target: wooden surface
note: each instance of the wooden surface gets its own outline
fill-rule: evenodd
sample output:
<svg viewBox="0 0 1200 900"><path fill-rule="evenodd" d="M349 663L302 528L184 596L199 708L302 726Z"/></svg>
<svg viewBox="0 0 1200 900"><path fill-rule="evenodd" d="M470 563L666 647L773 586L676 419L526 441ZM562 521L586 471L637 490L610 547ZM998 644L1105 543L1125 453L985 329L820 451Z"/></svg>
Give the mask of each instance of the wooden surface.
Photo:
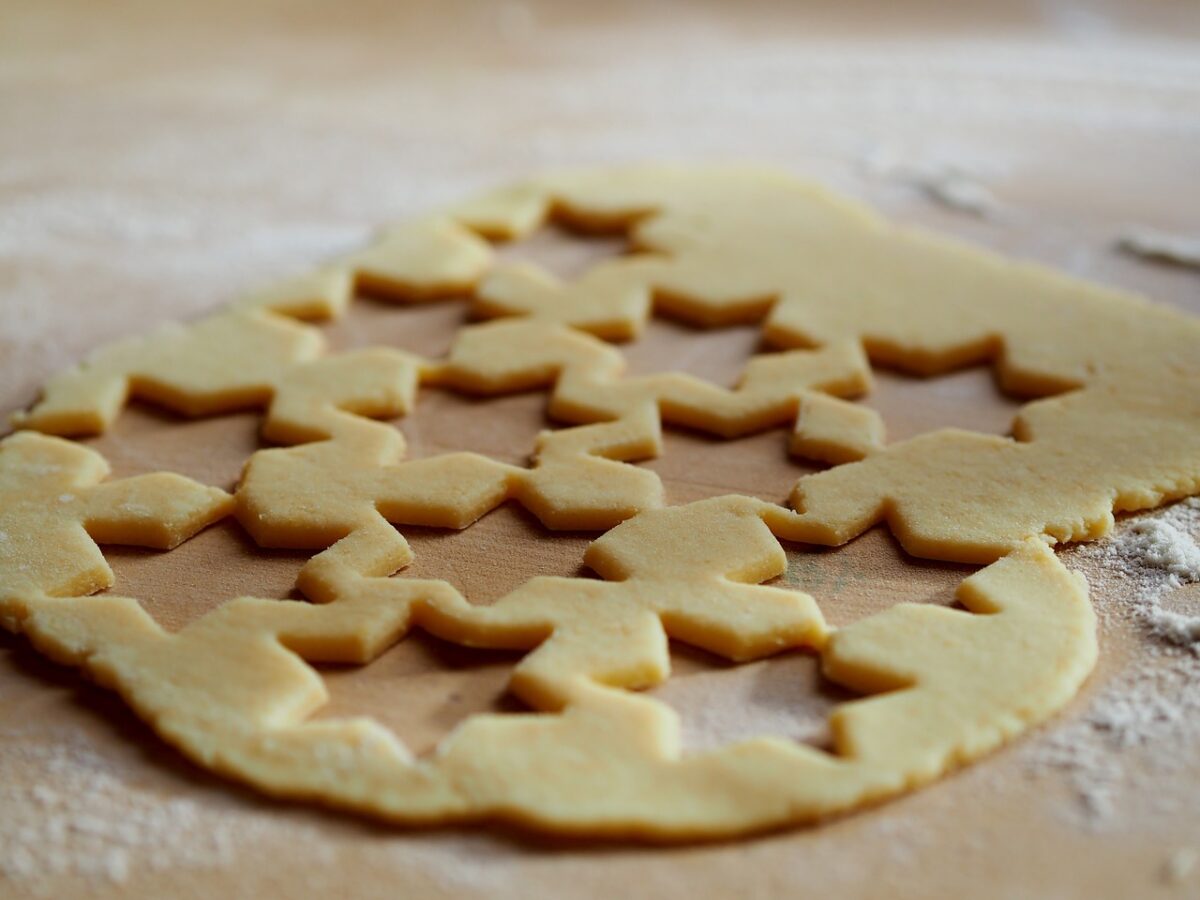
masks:
<svg viewBox="0 0 1200 900"><path fill-rule="evenodd" d="M1146 264L1112 252L1114 234L1130 222L1198 232L1194 176L1200 153L1200 20L1182 4L965 6L942 18L931 4L882 9L731 4L480 5L458 2L427 11L388 5L140 5L0 4L0 410L26 405L48 373L107 339L206 311L242 290L360 243L374 228L487 184L552 166L643 159L754 159L775 163L871 201L894 214L1200 311L1200 279L1185 270ZM1200 806L1146 813L1145 796L1197 789L1196 747L1177 747L1182 766L1164 773L1135 752L1125 761L1139 778L1108 820L1089 823L1064 777L1030 771L1028 749L1063 726L1144 649L1120 621L1105 626L1102 661L1084 697L1048 730L910 797L821 826L729 844L676 848L566 844L485 828L406 833L307 808L266 801L183 763L108 694L41 660L18 639L0 636L0 784L14 797L32 779L77 792L70 808L119 820L158 802L183 811L159 836L142 827L114 881L68 855L52 879L0 879L0 894L179 896L584 896L1111 897L1200 896L1198 876L1164 877L1164 865L1200 842ZM472 711L517 708L502 694L512 656L467 652L415 634L368 668L329 670L330 714L372 713L422 753ZM839 699L818 682L814 659L799 653L739 668L676 647L673 679L656 692L680 710L691 746L767 729L820 743L824 710ZM170 628L237 594L288 597L304 554L261 551L229 520L168 554L110 548L119 592L138 597ZM550 535L521 510L505 506L463 533L404 528L418 556L410 574L449 578L476 602L489 602L533 575L576 573L589 534ZM790 548L787 582L813 592L836 625L905 599L944 603L969 568L913 562L879 529L834 553ZM121 475L166 468L230 488L257 440L254 414L187 422L138 406L95 445ZM670 431L663 458L645 464L662 475L672 503L736 490L780 501L805 467L786 457L783 430L727 443ZM545 422L540 393L480 402L431 389L401 427L415 456L468 448L520 463ZM949 423L1003 434L1016 407L977 369L926 382L881 372L873 396L894 440ZM628 352L634 371L680 368L728 384L758 341L753 328L701 332L659 321ZM363 301L328 333L336 348L380 342L436 354L466 312L461 301L404 310ZM861 160L883 147L914 163L951 163L972 170L1003 202L987 221L940 208L903 180L865 175ZM620 246L550 233L514 250L568 273ZM230 845L201 853L218 832Z"/></svg>

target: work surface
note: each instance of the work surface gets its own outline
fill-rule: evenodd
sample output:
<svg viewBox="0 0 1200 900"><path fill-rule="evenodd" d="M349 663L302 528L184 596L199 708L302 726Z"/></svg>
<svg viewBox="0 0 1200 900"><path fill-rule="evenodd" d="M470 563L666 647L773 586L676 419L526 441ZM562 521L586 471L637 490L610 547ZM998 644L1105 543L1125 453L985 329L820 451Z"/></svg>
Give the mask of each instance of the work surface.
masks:
<svg viewBox="0 0 1200 900"><path fill-rule="evenodd" d="M964 8L937 26L814 7L803 13L750 5L613 6L438 3L436 13L298 4L209 8L29 4L0 6L0 411L28 404L47 375L108 339L203 313L249 288L363 243L374 230L480 187L550 167L656 159L763 160L868 200L895 216L1200 311L1200 276L1116 253L1115 235L1134 222L1196 234L1195 177L1200 131L1200 20L1182 20L1179 5L1009 7L1003 14ZM1130 588L1071 551L1063 559L1089 573L1102 619L1102 660L1084 693L1061 718L1009 748L912 796L823 825L739 842L675 848L553 842L491 828L407 832L262 798L187 765L108 694L39 659L19 638L0 636L0 893L208 896L851 896L1144 897L1200 895L1200 752L1196 694L1166 697L1139 728L1107 734L1097 710L1150 652L1119 603ZM332 715L372 713L422 753L473 711L518 708L503 693L513 656L470 652L414 635L367 669L328 670ZM817 681L815 660L801 653L738 668L678 647L672 680L656 692L680 711L690 747L766 731L820 741L822 715L836 699ZM229 520L170 553L109 549L119 592L140 598L171 629L239 593L286 598L305 555L261 551ZM489 602L533 575L576 573L590 534L553 535L509 505L461 533L404 528L417 554L411 574L448 578L476 602ZM906 599L946 603L969 567L914 563L879 529L834 553L790 548L786 583L813 592L834 625ZM168 468L230 489L257 440L253 413L189 422L136 406L96 446L121 474ZM784 431L727 442L671 431L658 461L671 503L737 490L780 501L805 467L786 457ZM413 456L466 448L520 463L545 420L541 393L481 402L430 389L402 423ZM1016 407L977 369L925 382L883 372L873 396L894 440L947 424L1004 434ZM681 368L728 385L758 342L754 328L701 332L659 321L628 352L634 372ZM327 332L336 348L379 342L437 355L467 312L461 300L406 310L365 301ZM566 274L621 245L549 234L510 252L534 256ZM949 169L962 170L998 200L985 218L938 204L929 189ZM1195 586L1171 599L1182 606L1200 603Z"/></svg>

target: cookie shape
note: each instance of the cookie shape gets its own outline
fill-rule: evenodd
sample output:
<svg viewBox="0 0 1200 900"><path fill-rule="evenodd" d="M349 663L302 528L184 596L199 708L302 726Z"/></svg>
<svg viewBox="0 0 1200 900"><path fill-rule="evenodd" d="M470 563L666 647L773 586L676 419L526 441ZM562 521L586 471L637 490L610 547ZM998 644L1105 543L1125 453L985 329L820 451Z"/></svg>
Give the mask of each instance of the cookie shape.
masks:
<svg viewBox="0 0 1200 900"><path fill-rule="evenodd" d="M114 578L96 543L126 544L166 550L174 547L232 510L233 499L226 493L175 474L157 473L104 482L109 470L107 462L93 450L56 438L28 432L15 434L0 442L0 598L11 604L32 593L57 597L84 594L112 586Z"/></svg>
<svg viewBox="0 0 1200 900"><path fill-rule="evenodd" d="M770 532L793 518L786 510L744 497L726 497L640 514L592 544L585 560L607 580L535 578L488 608L471 605L445 582L384 577L411 558L405 541L382 521L364 527L309 562L299 582L315 603L238 598L172 635L160 629L132 599L109 596L65 598L30 594L21 615L4 618L55 659L86 668L98 682L116 689L159 733L200 764L275 794L309 798L400 823L504 819L524 825L596 836L630 835L667 839L728 835L821 817L906 790L983 753L1050 715L1072 696L1096 659L1094 620L1081 579L1066 572L1046 546L1034 540L963 583L958 596L966 611L905 604L829 635L812 597L756 583L783 571L787 559ZM542 713L473 716L431 756L416 760L390 732L368 719L306 721L326 697L320 678L305 660L368 661L414 625L464 645L531 650L513 675L511 689ZM842 705L833 715L833 754L768 736L689 756L680 752L678 719L668 706L627 692L667 677L667 634L740 660L798 645L820 650L826 676L870 697Z"/></svg>

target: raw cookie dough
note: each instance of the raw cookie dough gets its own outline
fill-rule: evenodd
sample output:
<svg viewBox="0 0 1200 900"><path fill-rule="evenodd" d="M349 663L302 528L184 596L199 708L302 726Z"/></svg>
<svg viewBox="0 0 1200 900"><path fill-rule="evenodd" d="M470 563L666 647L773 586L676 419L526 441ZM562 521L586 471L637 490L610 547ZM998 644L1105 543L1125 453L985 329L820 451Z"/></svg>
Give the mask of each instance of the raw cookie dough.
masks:
<svg viewBox="0 0 1200 900"><path fill-rule="evenodd" d="M386 229L372 246L308 274L288 279L253 292L234 303L237 308L268 309L301 319L325 319L340 316L357 292L393 302L422 302L460 295L470 290L491 264L493 256L490 245L477 234L450 218L434 217Z"/></svg>
<svg viewBox="0 0 1200 900"><path fill-rule="evenodd" d="M247 462L237 494L239 519L262 547L323 548L381 514L393 523L463 528L507 499L520 502L550 528L595 529L611 527L636 512L662 505L662 485L654 473L618 462L656 456L661 447L661 417L730 437L798 417L792 450L841 460L861 457L874 446L876 418L862 415L863 409L819 392L857 393L869 383L869 373L856 344L770 355L753 359L739 388L731 392L680 373L619 379L624 360L616 350L590 336L545 322L495 322L462 330L446 362L425 365L423 379L478 392L494 393L555 384L549 408L555 417L599 423L540 435L531 469L503 464L474 453L450 453L403 463L404 437L392 427L360 419L345 422L336 440L259 451Z"/></svg>
<svg viewBox="0 0 1200 900"><path fill-rule="evenodd" d="M133 545L168 550L232 511L233 498L217 488L206 487L177 474L158 473L105 482L109 464L96 452L61 439L25 432L0 440L0 592L11 601L30 592L52 596L82 595L113 586L114 577L95 542Z"/></svg>
<svg viewBox="0 0 1200 900"><path fill-rule="evenodd" d="M392 348L371 348L322 357L324 342L319 330L261 310L219 313L189 325L171 325L144 337L125 340L103 347L84 362L53 377L45 387L41 400L31 411L13 416L14 425L60 435L93 435L108 429L131 396L149 400L183 415L202 416L248 408L266 408L265 438L278 441L299 441L331 437L351 414L383 417L400 415L411 406L419 378L419 359Z"/></svg>
<svg viewBox="0 0 1200 900"><path fill-rule="evenodd" d="M730 496L640 514L591 544L584 561L607 580L535 577L490 607L472 606L446 582L384 577L412 558L404 539L379 517L307 563L299 584L316 603L238 598L172 635L159 628L133 599L111 596L56 598L32 585L0 583L2 620L54 659L85 668L98 682L116 689L161 735L202 765L275 794L312 799L393 821L411 823L493 819L584 835L679 839L730 835L824 816L912 788L995 747L1050 715L1072 697L1096 660L1095 624L1082 579L1067 572L1037 540L963 582L958 595L966 611L905 603L830 635L811 596L756 584L785 570L787 557L770 532L792 518L786 510L750 498ZM542 714L476 715L451 734L433 756L415 760L393 734L369 719L306 721L327 698L321 680L305 661L366 662L415 625L462 645L531 650L514 672L510 689ZM677 715L663 704L621 689L654 685L668 675L667 635L739 660L791 647L812 647L829 679L871 697L841 705L832 716L833 754L768 736L693 755L681 754ZM82 553L61 561L67 571L88 565Z"/></svg>
<svg viewBox="0 0 1200 900"><path fill-rule="evenodd" d="M518 501L552 529L600 529L612 526L638 511L662 505L662 484L655 473L617 461L650 455L658 436L656 420L624 421L542 434L537 441L535 465L528 469L499 462L473 452L455 452L404 462L405 442L402 433L388 425L361 419L332 439L290 447L259 450L246 463L236 496L238 519L261 547L323 548L383 515L390 522L461 529L507 500Z"/></svg>
<svg viewBox="0 0 1200 900"><path fill-rule="evenodd" d="M1111 532L1114 511L1144 510L1200 491L1200 380L1163 377L1146 379L1136 376L1028 404L1018 413L1013 432L1016 440L950 429L918 436L858 462L801 478L791 500L808 524L792 533L794 539L841 544L884 520L907 551L917 556L983 564L1003 556L1031 535L1044 535L1058 542L1093 540Z"/></svg>
<svg viewBox="0 0 1200 900"><path fill-rule="evenodd" d="M536 387L553 386L547 412L556 420L572 422L662 420L729 439L783 424L794 424L789 450L797 455L832 463L859 459L882 446L883 425L875 411L838 399L866 394L871 384L870 369L857 341L845 341L816 350L801 350L753 356L734 390L724 389L679 371L621 379L625 361L619 352L591 337L554 324L518 319L462 330L436 379L462 390L493 395Z"/></svg>
<svg viewBox="0 0 1200 900"><path fill-rule="evenodd" d="M1072 391L1028 406L1018 415L1011 440L947 429L889 447L852 466L802 478L792 496L813 526L794 535L798 539L840 544L883 520L915 556L988 563L1035 535L1061 541L1092 539L1110 531L1113 512L1147 508L1200 491L1200 351L1200 322L1165 307L912 229L898 228L864 210L776 176L747 172L647 168L551 175L468 202L455 212L462 221L486 232L520 237L553 215L585 227L625 229L642 253L601 263L573 282L563 284L525 264L495 268L476 291L485 312L558 320L602 334L635 333L653 308L702 325L764 320L764 337L783 348L859 340L872 361L927 375L986 361L1005 390L1029 397Z"/></svg>
<svg viewBox="0 0 1200 900"><path fill-rule="evenodd" d="M84 595L112 580L87 536L58 555L0 557L0 620L57 660L84 667L195 761L277 794L310 798L404 823L499 818L560 831L673 839L723 835L812 819L906 790L985 752L1063 706L1095 662L1094 622L1082 581L1063 570L1044 541L1097 537L1116 509L1142 508L1200 489L1197 323L1131 298L886 223L868 211L777 175L751 171L638 169L555 176L515 186L385 235L377 245L189 327L104 349L86 366L58 377L20 425L68 433L103 430L132 393L193 415L249 406L265 409L264 435L295 446L258 451L248 462L236 497L237 516L261 545L326 548L305 566L298 585L314 603L237 598L171 635L129 598ZM528 650L510 685L539 714L473 717L430 757L415 761L392 734L368 719L307 721L326 693L309 661L368 662L415 625L462 645ZM869 697L842 705L832 716L833 754L767 737L685 757L671 710L625 689L655 685L668 675L667 636L740 660L798 646L820 653L827 678ZM462 527L507 498L521 502L551 527L615 528L591 546L585 561L606 580L537 577L488 608L472 606L447 583L387 577L412 557L390 522ZM846 541L878 521L887 521L911 552L993 564L960 586L961 610L907 603L831 634L810 596L758 584L786 566L776 537L824 544ZM843 465L799 481L792 512L748 497L725 497L664 510L657 476L624 463L658 453L663 420L730 436L795 420L792 451ZM542 435L530 469L464 452L404 463L402 435L372 418L404 414L422 382L487 394L547 386L553 416L585 424ZM1041 398L1022 409L1011 440L946 430L885 448L879 419L844 400L870 387L866 358L928 374L990 361L1006 389ZM520 318L463 329L446 359L432 362L385 348L324 357L315 330L294 320L339 315L358 288L412 302L473 288L479 313ZM739 387L727 391L677 373L624 379L619 354L598 340L633 337L654 310L708 325L757 320L785 352L753 358ZM9 479L20 497L12 527L27 545L46 526L168 544L228 509L227 496L127 504L107 519L89 501L46 520L50 484L34 503L21 494L29 471L70 444L21 434L0 446L26 473ZM627 230L640 253L598 265L574 282L560 283L530 266L495 266L483 237L523 235L553 215L587 228Z"/></svg>
<svg viewBox="0 0 1200 900"><path fill-rule="evenodd" d="M446 360L434 361L383 346L324 356L321 332L270 312L242 310L217 314L188 326L172 325L148 336L103 347L86 361L52 378L33 410L13 416L14 425L60 435L92 435L108 429L131 396L143 398L185 415L200 416L252 407L265 408L263 438L280 443L299 443L361 433L361 417L392 418L410 411L419 384L436 384L474 393L498 394L554 385L550 415L570 422L618 422L616 428L583 430L543 438L539 455L544 461L572 453L583 470L595 455L633 461L661 453L661 418L728 438L794 421L791 452L830 463L858 459L882 445L882 424L874 411L838 399L864 393L870 386L870 370L857 342L753 357L737 389L730 391L680 372L623 379L624 359L617 350L593 337L554 323L531 320L506 321L462 328ZM618 432L627 449L611 450L610 431ZM643 481L652 475L628 472L613 477ZM593 527L607 527L620 519L606 519Z"/></svg>
<svg viewBox="0 0 1200 900"><path fill-rule="evenodd" d="M838 544L883 520L915 556L988 563L1033 537L1062 541L1098 538L1111 528L1112 512L1147 508L1200 491L1200 427L1195 386L1200 380L1200 323L1165 307L914 230L894 227L869 210L779 174L754 170L645 167L554 175L506 188L385 234L379 244L240 303L296 315L333 316L342 312L356 284L411 301L474 286L477 312L521 316L524 321L464 329L447 362L424 361L383 349L307 362L320 350L294 322L288 351L263 352L258 335L283 333L282 319L260 309L252 320L226 314L190 328L213 332L186 340L178 334L102 351L93 363L51 381L44 399L17 424L53 432L95 431L108 423L130 391L190 413L270 403L264 434L285 444L330 437L337 419L358 435L354 414L392 416L407 408L418 380L491 393L554 384L551 412L570 421L607 423L543 437L537 466L528 472L474 461L467 489L477 491L479 512L510 496L524 501L551 527L603 527L657 502L662 490L633 474L617 476L612 460L633 461L660 453L659 418L729 436L796 418L791 452L823 461L855 465L801 478L792 499L805 516L793 539ZM791 358L804 373L820 356L755 357L739 390L728 392L678 374L619 380L616 356L560 327L566 325L612 339L634 336L653 310L707 325L763 320L765 337L786 348L817 346L842 366L827 377L782 382ZM947 429L886 447L879 417L832 395L851 396L870 385L856 345L873 361L927 374L989 362L1005 390L1034 397L1067 392L1026 405L1014 423L1012 440ZM553 216L593 230L626 230L639 253L598 264L574 282L562 283L528 265L492 266L484 237L521 237ZM554 496L550 464L572 479L614 477L612 499L581 518L560 511L579 504L579 496ZM322 455L340 478L349 450L296 448L310 470ZM355 457L379 469L399 459L394 443ZM340 284L336 298L311 288Z"/></svg>

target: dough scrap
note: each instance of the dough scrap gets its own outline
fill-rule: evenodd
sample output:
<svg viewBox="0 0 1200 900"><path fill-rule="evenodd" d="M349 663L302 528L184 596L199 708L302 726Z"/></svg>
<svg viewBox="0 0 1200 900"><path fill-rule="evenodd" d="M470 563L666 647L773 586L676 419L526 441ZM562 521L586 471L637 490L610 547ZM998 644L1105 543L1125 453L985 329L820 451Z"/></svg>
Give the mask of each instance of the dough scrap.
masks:
<svg viewBox="0 0 1200 900"><path fill-rule="evenodd" d="M472 606L446 582L385 577L412 558L404 539L379 518L310 560L298 582L314 603L238 597L174 634L165 633L133 599L111 596L55 598L33 586L0 584L1 619L58 662L84 667L100 684L116 689L157 732L200 764L274 794L309 799L400 823L501 819L555 832L674 840L732 835L819 818L905 791L990 750L1052 714L1072 697L1096 660L1095 622L1081 577L1068 573L1036 539L963 582L958 594L966 611L906 603L830 634L811 596L758 583L785 570L786 555L771 533L795 516L760 500L730 496L641 513L592 543L584 560L606 580L537 577L490 606ZM511 679L511 689L540 713L472 716L447 738L433 756L415 760L395 736L369 718L306 721L327 697L320 677L305 661L367 662L415 626L468 646L529 650ZM681 753L678 718L668 706L624 690L660 683L668 674L667 635L739 660L802 645L820 653L827 677L869 697L841 705L831 717L834 753L767 736L692 755Z"/></svg>

